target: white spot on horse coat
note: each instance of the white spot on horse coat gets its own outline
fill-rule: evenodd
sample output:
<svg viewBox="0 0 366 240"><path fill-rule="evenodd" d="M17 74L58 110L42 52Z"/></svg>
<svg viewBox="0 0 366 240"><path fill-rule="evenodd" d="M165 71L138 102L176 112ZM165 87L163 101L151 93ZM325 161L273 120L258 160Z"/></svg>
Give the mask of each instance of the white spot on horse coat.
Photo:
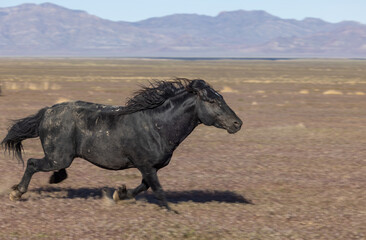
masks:
<svg viewBox="0 0 366 240"><path fill-rule="evenodd" d="M142 125L144 129L148 131L149 130L149 126L147 124L143 123L143 125Z"/></svg>

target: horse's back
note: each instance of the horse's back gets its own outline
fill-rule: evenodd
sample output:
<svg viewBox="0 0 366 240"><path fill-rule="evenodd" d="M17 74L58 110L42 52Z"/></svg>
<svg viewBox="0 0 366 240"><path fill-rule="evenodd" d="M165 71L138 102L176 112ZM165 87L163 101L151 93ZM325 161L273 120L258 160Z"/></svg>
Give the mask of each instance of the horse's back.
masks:
<svg viewBox="0 0 366 240"><path fill-rule="evenodd" d="M40 136L42 143L53 142L57 141L63 144L69 144L73 143L76 148L82 137L91 136L96 124L98 124L101 114L101 110L105 105L90 103L88 102L78 101L76 102L65 102L54 105L46 110L39 128Z"/></svg>
<svg viewBox="0 0 366 240"><path fill-rule="evenodd" d="M111 169L122 169L134 166L125 155L123 149L120 145L120 132L116 130L119 115L114 113L118 112L118 106L110 106L101 104L97 104L86 102L79 101L75 102L67 102L54 105L47 110L42 123L40 136L46 155L61 151L65 154L83 158L100 167Z"/></svg>

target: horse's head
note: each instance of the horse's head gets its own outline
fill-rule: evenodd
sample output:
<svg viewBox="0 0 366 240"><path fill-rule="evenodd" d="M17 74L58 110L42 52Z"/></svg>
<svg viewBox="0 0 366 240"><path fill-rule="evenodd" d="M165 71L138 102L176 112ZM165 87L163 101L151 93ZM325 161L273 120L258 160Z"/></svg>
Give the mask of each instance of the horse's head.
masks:
<svg viewBox="0 0 366 240"><path fill-rule="evenodd" d="M216 127L226 129L230 133L235 133L241 129L242 123L241 119L237 116L233 110L228 106L222 96L212 88L203 80L197 79L199 80L192 80L189 85L190 90L197 95L197 112L199 121L206 125L210 126L212 125Z"/></svg>

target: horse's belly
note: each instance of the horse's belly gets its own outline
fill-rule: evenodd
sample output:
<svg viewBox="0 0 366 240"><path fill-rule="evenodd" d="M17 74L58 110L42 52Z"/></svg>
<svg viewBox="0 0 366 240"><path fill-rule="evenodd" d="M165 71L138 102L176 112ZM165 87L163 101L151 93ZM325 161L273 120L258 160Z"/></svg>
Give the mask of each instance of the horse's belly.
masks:
<svg viewBox="0 0 366 240"><path fill-rule="evenodd" d="M125 157L117 158L104 158L100 156L96 157L89 156L85 155L87 156L82 156L82 157L91 163L97 166L105 169L116 170L120 170L134 167L134 166L130 160L129 162L129 159Z"/></svg>
<svg viewBox="0 0 366 240"><path fill-rule="evenodd" d="M80 156L93 164L103 168L108 169L116 170L129 168L134 167L132 163L123 153L120 148L114 147L110 145L109 147L103 147L99 146L89 146L82 149Z"/></svg>

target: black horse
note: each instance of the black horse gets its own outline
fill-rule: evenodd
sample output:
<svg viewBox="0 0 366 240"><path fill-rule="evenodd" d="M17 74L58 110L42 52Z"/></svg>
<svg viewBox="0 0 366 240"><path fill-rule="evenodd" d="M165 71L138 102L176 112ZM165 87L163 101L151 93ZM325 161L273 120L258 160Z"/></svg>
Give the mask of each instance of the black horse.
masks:
<svg viewBox="0 0 366 240"><path fill-rule="evenodd" d="M221 95L212 88L203 80L198 79L194 80L180 78L173 81L161 81L153 83L137 92L134 97L130 98L125 107L119 106L110 106L80 101L63 103L41 109L37 114L16 121L2 142L5 149L14 154L18 160L24 164L22 157L22 141L28 138L40 137L45 155L42 159L30 158L27 162L26 170L19 184L14 186L10 196L10 200L19 200L26 191L33 174L40 171L55 171L50 179L50 183L59 183L67 177L66 168L70 166L74 158L80 157L102 168L113 170L120 170L130 168L136 168L142 173L142 183L133 190L115 192L114 197L119 198L132 198L151 187L161 206L170 210L163 190L158 180L157 171L168 164L175 149L194 129L198 125L202 123L206 125L225 129L230 133L234 133L240 130L242 122L226 103Z"/></svg>

